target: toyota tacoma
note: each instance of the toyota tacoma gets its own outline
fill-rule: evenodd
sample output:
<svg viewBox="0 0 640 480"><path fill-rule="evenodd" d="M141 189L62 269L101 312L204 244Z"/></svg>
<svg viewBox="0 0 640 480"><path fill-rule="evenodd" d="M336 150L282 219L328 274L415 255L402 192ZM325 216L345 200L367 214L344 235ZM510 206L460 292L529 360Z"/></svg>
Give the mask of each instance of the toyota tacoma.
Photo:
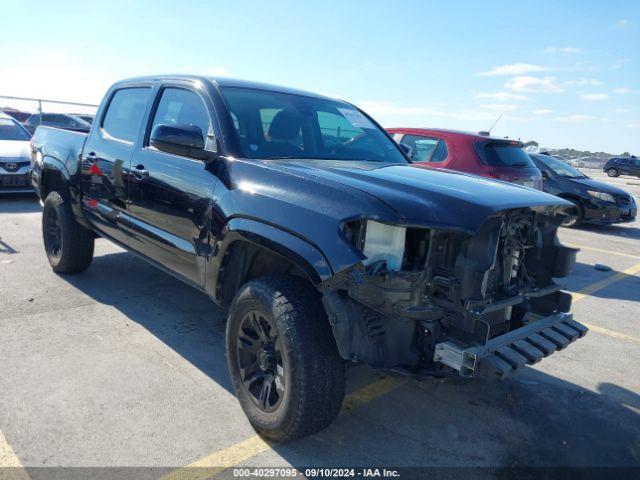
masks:
<svg viewBox="0 0 640 480"><path fill-rule="evenodd" d="M156 76L121 81L109 89L88 134L39 126L32 141L31 180L43 203L42 227L45 251L53 271L67 275L85 270L92 260L95 237L105 237L209 295L218 304L228 309L226 342L229 372L240 403L254 428L267 438L284 441L312 433L326 427L338 414L344 397L346 364L355 362L410 376L503 376L552 354L585 334L587 329L569 315L571 298L554 279L568 276L578 251L560 244L556 233L573 205L537 190L462 173L413 168L406 152L371 118L350 103L291 89L235 80L188 76Z"/></svg>

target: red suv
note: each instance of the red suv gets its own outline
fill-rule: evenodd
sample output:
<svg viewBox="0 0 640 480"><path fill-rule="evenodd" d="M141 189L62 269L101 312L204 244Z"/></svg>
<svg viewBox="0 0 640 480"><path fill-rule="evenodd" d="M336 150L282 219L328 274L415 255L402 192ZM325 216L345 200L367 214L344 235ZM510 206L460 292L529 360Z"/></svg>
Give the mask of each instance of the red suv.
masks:
<svg viewBox="0 0 640 480"><path fill-rule="evenodd" d="M428 168L442 168L457 170L519 184L541 190L543 185L541 173L524 150L522 142L468 132L440 129L406 128L387 129L397 142L411 147L411 156L417 167Z"/></svg>

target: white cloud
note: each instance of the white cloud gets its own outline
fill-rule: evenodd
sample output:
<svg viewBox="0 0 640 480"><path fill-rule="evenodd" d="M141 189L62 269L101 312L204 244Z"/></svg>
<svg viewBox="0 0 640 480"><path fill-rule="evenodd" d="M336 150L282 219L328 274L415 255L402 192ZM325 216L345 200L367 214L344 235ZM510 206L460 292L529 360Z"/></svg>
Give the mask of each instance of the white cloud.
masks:
<svg viewBox="0 0 640 480"><path fill-rule="evenodd" d="M636 93L640 92L639 90L634 90L627 88L617 88L613 90L614 93L619 94L625 94Z"/></svg>
<svg viewBox="0 0 640 480"><path fill-rule="evenodd" d="M529 76L517 76L510 81L505 83L505 88L518 92L549 93L556 93L564 91L556 82L555 77L544 77L544 78Z"/></svg>
<svg viewBox="0 0 640 480"><path fill-rule="evenodd" d="M633 124L628 124L627 127L628 128L640 129L640 123L637 123Z"/></svg>
<svg viewBox="0 0 640 480"><path fill-rule="evenodd" d="M366 61L362 63L362 66L365 67L373 67L374 65L374 63L370 61Z"/></svg>
<svg viewBox="0 0 640 480"><path fill-rule="evenodd" d="M616 69L620 69L621 68L626 64L630 62L630 59L626 58L624 58L615 61L612 66L612 68Z"/></svg>
<svg viewBox="0 0 640 480"><path fill-rule="evenodd" d="M543 66L524 63L517 63L494 67L491 70L475 73L479 76L493 76L516 75L522 75L527 73L540 72L549 70L548 68Z"/></svg>
<svg viewBox="0 0 640 480"><path fill-rule="evenodd" d="M430 106L404 106L390 101L364 100L357 103L362 109L377 119L383 124L392 124L398 122L402 122L407 125L416 123L419 121L424 124L432 122L435 124L441 124L447 121L467 122L484 121L492 121L500 111L504 111L504 104L496 104L496 109L475 108L444 108L436 105ZM511 112L512 107L506 107ZM407 117L412 117L413 121L408 119Z"/></svg>
<svg viewBox="0 0 640 480"><path fill-rule="evenodd" d="M567 46L563 47L553 46L549 46L545 48L544 52L547 53L559 53L572 54L576 54L581 52L581 49L576 47Z"/></svg>
<svg viewBox="0 0 640 480"><path fill-rule="evenodd" d="M225 77L230 75L230 72L224 67L219 66L215 67L211 67L209 68L205 71L205 75L217 77Z"/></svg>
<svg viewBox="0 0 640 480"><path fill-rule="evenodd" d="M576 114L574 115L563 116L555 118L555 121L565 123L580 123L588 121L596 120L596 117L590 115L582 114Z"/></svg>
<svg viewBox="0 0 640 480"><path fill-rule="evenodd" d="M548 115L553 113L553 110L549 109L541 108L543 109L537 109L533 111L533 114L538 115Z"/></svg>
<svg viewBox="0 0 640 480"><path fill-rule="evenodd" d="M630 109L626 108L615 108L614 111L614 113L627 113L631 111Z"/></svg>
<svg viewBox="0 0 640 480"><path fill-rule="evenodd" d="M596 79L590 78L584 78L580 79L574 80L569 80L562 83L565 85L572 85L583 86L587 85L592 86L599 86L604 85L605 82Z"/></svg>
<svg viewBox="0 0 640 480"><path fill-rule="evenodd" d="M528 98L523 95L516 94L505 92L492 92L494 93L481 92L476 95L477 99L478 98L492 99L498 101L521 100Z"/></svg>
<svg viewBox="0 0 640 480"><path fill-rule="evenodd" d="M513 111L517 109L519 105L513 104L483 104L479 107L485 110L500 111Z"/></svg>
<svg viewBox="0 0 640 480"><path fill-rule="evenodd" d="M601 101L605 100L609 98L609 95L604 93L593 93L591 94L584 94L580 95L580 98L584 100L593 101Z"/></svg>
<svg viewBox="0 0 640 480"><path fill-rule="evenodd" d="M619 26L624 26L628 24L629 23L628 19L621 19L617 22Z"/></svg>

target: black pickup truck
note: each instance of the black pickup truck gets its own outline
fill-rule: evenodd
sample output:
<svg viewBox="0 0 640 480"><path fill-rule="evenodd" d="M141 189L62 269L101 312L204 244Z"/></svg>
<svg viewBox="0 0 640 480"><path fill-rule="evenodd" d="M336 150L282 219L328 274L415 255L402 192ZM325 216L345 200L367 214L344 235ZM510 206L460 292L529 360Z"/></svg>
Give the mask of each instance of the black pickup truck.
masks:
<svg viewBox="0 0 640 480"><path fill-rule="evenodd" d="M256 430L270 439L286 440L312 433L326 427L339 412L344 394L346 363L362 362L384 370L415 376L481 375L501 376L553 353L586 333L586 329L568 314L571 298L553 279L569 275L577 250L560 245L556 233L572 205L554 196L523 187L461 173L413 168L405 153L374 120L349 103L291 89L241 81L188 76L161 76L120 81L107 92L88 135L40 126L32 140L32 182L44 205L42 224L45 250L53 270L62 274L81 272L91 264L96 235L113 241L206 293L217 303L228 308L227 345L229 370L239 401Z"/></svg>

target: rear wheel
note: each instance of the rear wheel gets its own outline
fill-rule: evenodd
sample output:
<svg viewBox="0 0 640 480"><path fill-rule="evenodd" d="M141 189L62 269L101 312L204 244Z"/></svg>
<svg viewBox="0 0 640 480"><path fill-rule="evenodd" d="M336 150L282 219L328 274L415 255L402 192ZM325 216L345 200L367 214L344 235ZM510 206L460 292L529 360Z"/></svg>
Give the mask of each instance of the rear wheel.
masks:
<svg viewBox="0 0 640 480"><path fill-rule="evenodd" d="M574 204L575 207L573 212L575 216L569 217L563 221L562 226L570 228L574 228L582 224L584 217L584 209L579 201L572 199L566 198L564 199Z"/></svg>
<svg viewBox="0 0 640 480"><path fill-rule="evenodd" d="M76 221L68 201L59 193L55 191L50 193L45 200L42 219L42 230L45 249L48 260L53 270L58 273L77 273L85 270L91 262L94 250L94 238L92 233Z"/></svg>
<svg viewBox="0 0 640 480"><path fill-rule="evenodd" d="M295 277L270 277L251 281L240 289L230 308L227 326L227 355L231 378L239 401L252 426L263 436L279 441L287 441L314 433L328 426L340 412L345 388L345 368L343 360L339 357L331 329L318 293L312 286Z"/></svg>
<svg viewBox="0 0 640 480"><path fill-rule="evenodd" d="M618 177L620 174L619 170L615 168L611 168L607 170L607 175L610 177Z"/></svg>

